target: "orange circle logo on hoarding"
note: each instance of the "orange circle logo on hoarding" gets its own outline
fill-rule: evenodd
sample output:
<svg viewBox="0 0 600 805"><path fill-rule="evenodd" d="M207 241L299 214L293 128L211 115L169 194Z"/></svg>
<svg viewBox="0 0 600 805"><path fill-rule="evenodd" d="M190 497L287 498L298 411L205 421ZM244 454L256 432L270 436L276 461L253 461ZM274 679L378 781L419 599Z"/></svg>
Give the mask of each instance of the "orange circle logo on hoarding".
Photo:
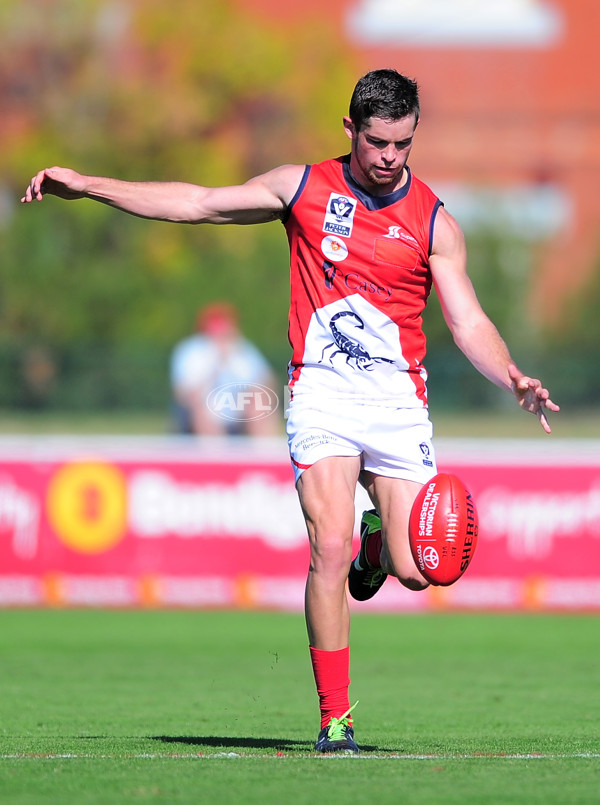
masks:
<svg viewBox="0 0 600 805"><path fill-rule="evenodd" d="M58 538L71 549L86 554L99 554L113 547L123 538L126 528L126 480L124 474L116 467L107 463L89 461L68 464L58 469L50 481L47 500L49 520Z"/></svg>

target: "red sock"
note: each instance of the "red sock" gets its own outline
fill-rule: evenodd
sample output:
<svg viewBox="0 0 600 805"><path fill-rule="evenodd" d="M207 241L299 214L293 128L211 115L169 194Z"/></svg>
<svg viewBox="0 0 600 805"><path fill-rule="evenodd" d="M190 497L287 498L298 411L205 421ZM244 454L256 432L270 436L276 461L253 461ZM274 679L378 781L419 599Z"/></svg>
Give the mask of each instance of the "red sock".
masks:
<svg viewBox="0 0 600 805"><path fill-rule="evenodd" d="M339 718L349 709L349 647L335 651L327 651L310 647L311 660L319 699L321 715L321 728L327 725L332 717ZM352 723L351 716L348 721Z"/></svg>
<svg viewBox="0 0 600 805"><path fill-rule="evenodd" d="M381 565L381 561L380 556L382 548L382 538L381 531L379 530L369 536L366 546L366 555L369 563L372 567L379 568Z"/></svg>

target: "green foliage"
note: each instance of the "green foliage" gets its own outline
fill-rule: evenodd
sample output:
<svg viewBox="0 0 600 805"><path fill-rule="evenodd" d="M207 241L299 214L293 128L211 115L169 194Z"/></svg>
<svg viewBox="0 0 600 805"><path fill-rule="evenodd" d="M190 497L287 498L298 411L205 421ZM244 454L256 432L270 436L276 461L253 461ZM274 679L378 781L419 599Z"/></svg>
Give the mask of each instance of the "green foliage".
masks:
<svg viewBox="0 0 600 805"><path fill-rule="evenodd" d="M530 275L531 245L514 238L509 238L496 232L482 230L469 233L467 240L469 273L482 307L501 333L515 359L529 365L539 338L525 312ZM444 321L438 298L433 289L424 317L424 324L428 345L426 365L430 376L428 387L432 406L441 409L496 407L513 403L510 397L497 389L479 374L453 343L452 337Z"/></svg>
<svg viewBox="0 0 600 805"><path fill-rule="evenodd" d="M598 358L600 339L600 259L586 282L565 303L563 316L559 328L549 329L545 336L545 350L540 359L548 371L556 374L554 395L557 401L570 408L578 404L597 409L600 392L600 373L598 369ZM556 366L560 367L560 371L556 371Z"/></svg>
<svg viewBox="0 0 600 805"><path fill-rule="evenodd" d="M344 151L347 145L340 125L356 75L337 32L320 15L293 26L258 17L231 0L177 0L176 5L159 0L4 0L0 6L0 102L0 405L22 407L107 405L157 408L165 405L167 355L172 344L191 330L199 305L226 297L239 308L244 331L266 353L283 383L287 358L288 260L285 236L279 223L253 227L185 227L137 220L94 203L46 199L42 205L19 206L18 201L30 176L42 167L62 163L81 171L132 179L179 180L211 185L237 183L284 162L313 162ZM469 237L470 269L478 295L518 361L575 404L594 405L598 395L597 351L600 281L577 297L561 329L541 334L532 327L527 311L531 256L528 245L486 231ZM477 374L452 343L433 294L426 320L431 398L446 407L492 406L508 399ZM41 349L56 367L53 381L31 386L24 368Z"/></svg>
<svg viewBox="0 0 600 805"><path fill-rule="evenodd" d="M324 22L292 29L276 24L266 25L228 0L178 0L176 12L161 0L45 0L24 4L18 0L6 0L0 11L0 32L5 43L0 59L4 123L0 123L0 157L5 203L0 206L0 281L4 290L0 302L0 351L8 356L0 374L5 376L21 363L22 350L41 346L57 356L88 343L92 356L103 350L112 366L122 362L122 350L133 344L161 358L155 365L155 376L166 382L163 352L192 329L198 306L225 297L240 308L242 328L284 375L287 356L288 261L285 234L279 224L245 228L184 227L137 220L95 203L48 200L22 209L16 204L30 176L43 166L64 163L82 172L134 179L191 181L207 185L237 183L283 162L315 161L345 148L340 122L354 77L339 40ZM141 388L138 402L151 405L156 393ZM66 362L57 360L61 383ZM70 398L88 395L71 387ZM45 403L59 402L47 393Z"/></svg>

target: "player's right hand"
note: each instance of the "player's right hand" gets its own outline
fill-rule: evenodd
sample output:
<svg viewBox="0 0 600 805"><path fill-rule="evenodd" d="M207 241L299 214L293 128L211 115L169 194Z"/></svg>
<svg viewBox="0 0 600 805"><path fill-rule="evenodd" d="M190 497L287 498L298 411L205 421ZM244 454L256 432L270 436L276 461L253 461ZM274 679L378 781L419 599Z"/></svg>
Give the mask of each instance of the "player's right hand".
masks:
<svg viewBox="0 0 600 805"><path fill-rule="evenodd" d="M44 195L49 194L65 199L76 199L85 197L85 177L69 168L54 167L41 170L34 176L21 199L22 204L34 201L42 201Z"/></svg>
<svg viewBox="0 0 600 805"><path fill-rule="evenodd" d="M547 418L546 411L559 412L561 408L550 399L548 390L543 387L541 381L524 375L514 364L509 364L508 371L511 381L513 393L522 409L537 416L545 432L551 434L551 428Z"/></svg>

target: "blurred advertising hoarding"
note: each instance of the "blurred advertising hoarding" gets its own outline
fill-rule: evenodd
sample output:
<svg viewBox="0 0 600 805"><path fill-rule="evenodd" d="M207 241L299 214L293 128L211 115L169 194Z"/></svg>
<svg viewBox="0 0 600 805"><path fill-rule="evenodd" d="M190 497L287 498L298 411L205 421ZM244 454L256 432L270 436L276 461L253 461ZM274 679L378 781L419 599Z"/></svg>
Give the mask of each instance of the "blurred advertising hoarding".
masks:
<svg viewBox="0 0 600 805"><path fill-rule="evenodd" d="M0 606L225 607L302 610L308 559L307 538L283 441L215 441L186 438L80 438L38 437L0 439ZM438 441L437 447L439 470L459 474L474 496L480 519L479 545L470 569L455 585L414 593L390 579L374 599L354 607L358 611L419 611L452 609L600 610L600 446L599 442L530 441ZM356 500L357 522L369 502L361 490Z"/></svg>

